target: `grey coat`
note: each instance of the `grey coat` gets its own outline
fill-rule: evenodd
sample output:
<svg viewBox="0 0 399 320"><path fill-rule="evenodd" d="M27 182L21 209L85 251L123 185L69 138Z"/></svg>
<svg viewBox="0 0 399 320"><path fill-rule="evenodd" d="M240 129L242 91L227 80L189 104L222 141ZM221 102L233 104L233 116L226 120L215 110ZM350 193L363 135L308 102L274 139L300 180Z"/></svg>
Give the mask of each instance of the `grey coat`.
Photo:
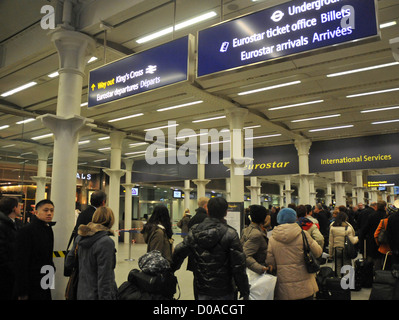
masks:
<svg viewBox="0 0 399 320"><path fill-rule="evenodd" d="M117 286L115 279L114 269L116 264L115 247L115 242L108 236L111 235L110 230L103 226L92 222L87 225L81 225L78 231L78 235L74 244L74 249L78 244L79 278L77 296L78 300L116 300L117 290ZM69 252L65 261L65 276L72 269L74 261L74 250Z"/></svg>

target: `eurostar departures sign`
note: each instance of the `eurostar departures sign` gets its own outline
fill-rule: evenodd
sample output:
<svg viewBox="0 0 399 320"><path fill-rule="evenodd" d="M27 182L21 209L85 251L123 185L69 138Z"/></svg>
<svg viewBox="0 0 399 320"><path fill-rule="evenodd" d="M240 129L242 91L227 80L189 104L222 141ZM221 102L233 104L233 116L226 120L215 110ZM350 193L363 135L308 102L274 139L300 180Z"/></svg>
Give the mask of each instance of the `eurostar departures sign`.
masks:
<svg viewBox="0 0 399 320"><path fill-rule="evenodd" d="M311 1L295 0L211 27L198 33L198 64L197 73L199 77L252 64L340 44L356 40L377 38L378 34L375 0L319 0Z"/></svg>
<svg viewBox="0 0 399 320"><path fill-rule="evenodd" d="M127 57L89 72L89 90L88 107L91 107L117 100L180 82L188 80L189 66L190 36L184 37Z"/></svg>

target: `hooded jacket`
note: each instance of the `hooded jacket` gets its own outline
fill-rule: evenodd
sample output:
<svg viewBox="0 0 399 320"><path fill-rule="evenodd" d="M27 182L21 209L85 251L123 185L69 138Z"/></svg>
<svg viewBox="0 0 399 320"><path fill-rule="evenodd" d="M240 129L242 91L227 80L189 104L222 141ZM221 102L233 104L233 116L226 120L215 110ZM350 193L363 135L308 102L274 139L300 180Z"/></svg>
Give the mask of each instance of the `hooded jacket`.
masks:
<svg viewBox="0 0 399 320"><path fill-rule="evenodd" d="M77 300L116 300L117 292L117 286L115 280L114 268L116 264L115 247L114 241L108 236L112 235L109 229L102 225L90 222L88 225L81 225L78 230L78 234L74 246L78 245L79 277L77 295ZM74 249L68 253L64 266L65 268L64 274L67 275L71 272L74 262Z"/></svg>
<svg viewBox="0 0 399 320"><path fill-rule="evenodd" d="M178 270L186 256L190 254L194 261L194 281L199 294L213 296L224 296L234 292L233 279L241 294L244 297L249 295L249 288L248 279L246 273L245 255L242 248L239 237L236 231L225 223L218 219L210 217L206 217L202 223L194 225L183 242L176 246L173 256L172 270Z"/></svg>
<svg viewBox="0 0 399 320"><path fill-rule="evenodd" d="M301 227L296 223L287 223L279 225L273 229L273 233L269 241L267 252L266 264L271 264L277 271L277 281L275 295L275 299L280 300L292 300L303 299L311 296L319 290L316 282L315 275L307 272L304 260L303 242ZM322 248L311 237L307 232L304 232L309 244L311 250L318 258L322 253Z"/></svg>
<svg viewBox="0 0 399 320"><path fill-rule="evenodd" d="M302 217L298 219L298 223L304 231L307 231L311 236L319 245L322 249L324 245L324 237L315 223L309 219L305 217Z"/></svg>
<svg viewBox="0 0 399 320"><path fill-rule="evenodd" d="M266 266L266 260L267 246L268 240L266 232L257 224L251 223L248 227L243 230L243 234L241 238L241 242L243 246L243 250L246 256L246 266L251 270L261 275L264 272L263 267Z"/></svg>

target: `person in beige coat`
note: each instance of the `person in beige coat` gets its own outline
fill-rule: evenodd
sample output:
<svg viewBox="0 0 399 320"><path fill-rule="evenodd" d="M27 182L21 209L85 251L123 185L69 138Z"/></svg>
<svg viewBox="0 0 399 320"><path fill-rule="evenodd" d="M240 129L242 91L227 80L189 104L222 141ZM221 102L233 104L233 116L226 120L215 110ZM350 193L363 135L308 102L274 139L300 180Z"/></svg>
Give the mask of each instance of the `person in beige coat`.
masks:
<svg viewBox="0 0 399 320"><path fill-rule="evenodd" d="M335 271L337 275L340 275L340 271L343 265L352 265L351 260L346 258L343 254L343 251L345 239L345 235L347 235L350 241L354 244L358 243L359 239L355 234L354 228L347 221L348 217L346 213L342 211L338 211L336 215L335 220L330 226L329 241L329 258L335 260Z"/></svg>
<svg viewBox="0 0 399 320"><path fill-rule="evenodd" d="M297 219L296 212L290 208L284 208L277 214L277 221L278 225L273 229L273 234L269 241L267 252L266 264L270 264L277 272L277 281L275 295L275 300L312 300L314 295L318 290L315 275L308 273L305 265L304 258L302 231L301 227L296 223ZM312 237L306 232L304 232L309 244L311 250L316 257L320 257L322 253L322 249Z"/></svg>

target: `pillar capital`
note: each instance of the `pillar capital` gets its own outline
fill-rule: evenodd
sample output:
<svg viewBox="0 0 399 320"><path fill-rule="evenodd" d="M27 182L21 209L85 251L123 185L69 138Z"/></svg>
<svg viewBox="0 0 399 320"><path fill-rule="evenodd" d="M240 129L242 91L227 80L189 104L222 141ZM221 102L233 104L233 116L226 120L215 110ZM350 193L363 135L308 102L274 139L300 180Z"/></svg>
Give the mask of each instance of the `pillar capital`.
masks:
<svg viewBox="0 0 399 320"><path fill-rule="evenodd" d="M297 150L299 156L304 155L308 155L312 143L310 140L306 139L297 139L294 144Z"/></svg>
<svg viewBox="0 0 399 320"><path fill-rule="evenodd" d="M104 173L106 173L108 176L113 177L119 178L123 176L125 174L126 170L118 169L111 169L105 168L107 169L102 169Z"/></svg>
<svg viewBox="0 0 399 320"><path fill-rule="evenodd" d="M248 114L248 109L242 108L236 107L238 108L232 108L228 109L225 111L226 117L230 127L230 130L235 129L242 129L244 124L245 118Z"/></svg>

